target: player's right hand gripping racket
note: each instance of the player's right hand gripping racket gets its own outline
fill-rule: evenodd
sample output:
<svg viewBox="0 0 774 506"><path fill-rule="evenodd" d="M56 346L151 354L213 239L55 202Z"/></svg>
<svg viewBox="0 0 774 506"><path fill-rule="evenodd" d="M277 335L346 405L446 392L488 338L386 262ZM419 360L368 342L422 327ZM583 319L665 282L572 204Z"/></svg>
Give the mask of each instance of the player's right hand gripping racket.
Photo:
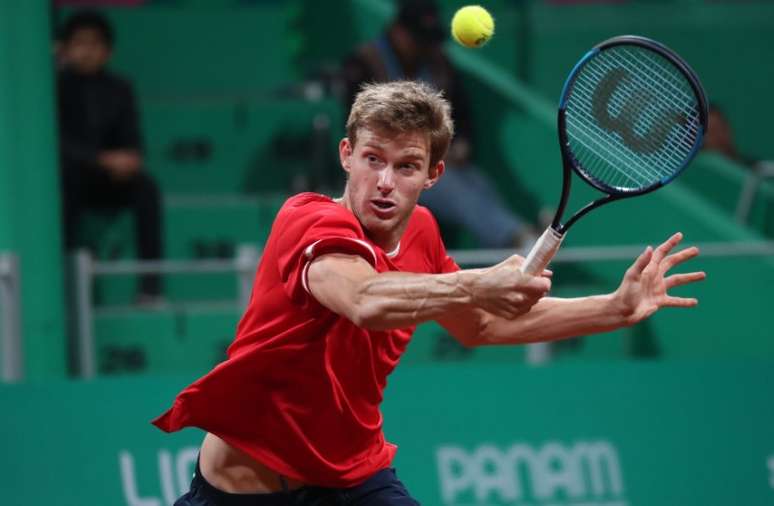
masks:
<svg viewBox="0 0 774 506"><path fill-rule="evenodd" d="M619 36L600 43L583 56L570 73L563 88L558 111L558 129L563 165L563 181L561 198L552 223L538 240L521 267L521 271L532 275L541 273L556 253L567 231L576 221L595 208L622 198L640 195L657 189L672 181L689 163L697 153L707 127L707 100L697 76L681 58L662 44L640 36ZM571 168L581 179L606 194L579 210L562 225L561 221L570 192Z"/></svg>

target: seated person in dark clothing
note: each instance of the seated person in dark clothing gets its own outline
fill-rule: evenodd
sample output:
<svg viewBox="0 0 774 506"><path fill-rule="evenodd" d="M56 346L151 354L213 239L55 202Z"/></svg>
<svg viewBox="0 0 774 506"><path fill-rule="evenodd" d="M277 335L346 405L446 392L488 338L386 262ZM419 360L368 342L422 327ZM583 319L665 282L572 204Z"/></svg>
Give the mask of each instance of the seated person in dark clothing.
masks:
<svg viewBox="0 0 774 506"><path fill-rule="evenodd" d="M464 228L473 235L481 247L498 248L523 247L532 245L535 229L506 206L494 186L484 173L473 161L472 122L468 100L455 70L443 50L442 43L448 35L441 23L437 6L433 0L400 0L396 17L381 36L359 48L344 63L342 71L349 106L362 84L369 82L381 82L405 79L422 80L443 91L451 103L456 135L446 157L446 171L443 179L421 196L419 203L431 209L441 224Z"/></svg>
<svg viewBox="0 0 774 506"><path fill-rule="evenodd" d="M110 57L113 44L113 31L106 19L99 13L85 10L70 17L62 27L59 52L60 66L57 79L65 247L70 250L78 246L78 223L85 210L113 213L126 208L134 214L139 259L160 259L162 252L160 194L156 184L143 169L143 159L137 112L132 89L129 83L107 71L105 67ZM139 302L151 302L159 298L161 291L159 275L144 275L140 282Z"/></svg>

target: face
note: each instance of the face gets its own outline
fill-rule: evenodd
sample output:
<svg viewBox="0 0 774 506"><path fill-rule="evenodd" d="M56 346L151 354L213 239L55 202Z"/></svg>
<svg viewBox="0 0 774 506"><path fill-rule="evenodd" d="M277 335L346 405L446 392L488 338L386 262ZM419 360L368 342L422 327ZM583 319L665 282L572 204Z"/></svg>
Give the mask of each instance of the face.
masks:
<svg viewBox="0 0 774 506"><path fill-rule="evenodd" d="M386 251L391 251L397 246L422 191L433 186L445 169L442 161L430 168L430 142L428 136L419 132L394 135L379 133L366 129L359 129L354 147L346 137L340 144L340 157L343 168L349 174L342 203L353 212L373 241Z"/></svg>
<svg viewBox="0 0 774 506"><path fill-rule="evenodd" d="M65 64L82 74L93 74L98 72L102 69L109 59L111 53L110 49L98 31L91 28L82 28L75 31L72 36L62 47L62 54Z"/></svg>

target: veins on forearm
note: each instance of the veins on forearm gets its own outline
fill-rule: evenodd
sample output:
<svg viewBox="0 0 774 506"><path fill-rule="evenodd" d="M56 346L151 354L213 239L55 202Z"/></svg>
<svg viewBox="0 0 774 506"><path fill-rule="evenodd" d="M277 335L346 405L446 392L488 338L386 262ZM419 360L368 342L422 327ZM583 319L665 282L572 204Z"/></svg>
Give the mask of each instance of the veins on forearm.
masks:
<svg viewBox="0 0 774 506"><path fill-rule="evenodd" d="M384 273L369 280L362 289L361 295L367 304L373 304L384 317L390 319L404 319L417 322L425 321L439 316L457 307L464 306L470 302L470 293L462 287L457 273L437 275L431 275L396 273Z"/></svg>
<svg viewBox="0 0 774 506"><path fill-rule="evenodd" d="M513 320L505 320L494 316L489 319L481 344L521 344L556 340L584 335L608 332L631 324L610 294L568 299L547 297L538 302L529 312Z"/></svg>

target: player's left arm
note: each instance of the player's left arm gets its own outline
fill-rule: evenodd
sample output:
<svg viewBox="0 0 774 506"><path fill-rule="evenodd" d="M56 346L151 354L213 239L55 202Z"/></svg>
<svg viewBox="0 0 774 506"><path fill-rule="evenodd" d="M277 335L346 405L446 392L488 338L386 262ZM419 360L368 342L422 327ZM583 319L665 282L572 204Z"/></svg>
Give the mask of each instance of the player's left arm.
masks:
<svg viewBox="0 0 774 506"><path fill-rule="evenodd" d="M682 239L682 234L677 233L655 249L648 247L626 272L619 288L611 294L568 299L547 297L540 300L527 312L514 319L503 319L487 313L472 315L470 327L466 328L458 323L438 321L467 345L517 344L546 341L610 331L637 323L647 318L662 307L692 307L698 303L697 299L671 296L667 292L671 288L703 280L706 276L704 272L694 272L682 274L668 274L672 268L698 255L698 248L692 247L670 254Z"/></svg>

